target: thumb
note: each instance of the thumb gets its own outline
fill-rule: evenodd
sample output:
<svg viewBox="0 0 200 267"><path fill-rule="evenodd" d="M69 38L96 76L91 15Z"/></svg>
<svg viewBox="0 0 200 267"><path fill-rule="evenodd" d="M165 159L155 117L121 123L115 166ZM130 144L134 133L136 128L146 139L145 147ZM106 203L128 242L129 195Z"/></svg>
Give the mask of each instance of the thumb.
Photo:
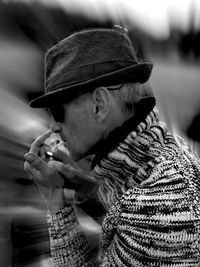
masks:
<svg viewBox="0 0 200 267"><path fill-rule="evenodd" d="M46 169L48 165L47 166L46 162L36 155L30 152L24 155L25 159L30 165L32 167L39 171L44 171L45 167Z"/></svg>
<svg viewBox="0 0 200 267"><path fill-rule="evenodd" d="M56 159L63 162L63 163L68 164L69 164L74 167L77 168L77 164L73 161L70 155L70 153L68 149L65 145L66 144L63 143L59 144L54 148L53 153L55 157L55 159Z"/></svg>

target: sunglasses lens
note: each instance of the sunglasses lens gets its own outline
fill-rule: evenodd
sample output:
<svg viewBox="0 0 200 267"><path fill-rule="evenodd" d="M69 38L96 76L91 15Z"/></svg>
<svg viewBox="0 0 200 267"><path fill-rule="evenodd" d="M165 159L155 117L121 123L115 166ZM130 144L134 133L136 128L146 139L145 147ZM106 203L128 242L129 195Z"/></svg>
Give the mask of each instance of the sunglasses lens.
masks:
<svg viewBox="0 0 200 267"><path fill-rule="evenodd" d="M50 106L52 107L48 107L50 108L48 109L51 115L56 122L64 122L64 117L65 111L63 106Z"/></svg>

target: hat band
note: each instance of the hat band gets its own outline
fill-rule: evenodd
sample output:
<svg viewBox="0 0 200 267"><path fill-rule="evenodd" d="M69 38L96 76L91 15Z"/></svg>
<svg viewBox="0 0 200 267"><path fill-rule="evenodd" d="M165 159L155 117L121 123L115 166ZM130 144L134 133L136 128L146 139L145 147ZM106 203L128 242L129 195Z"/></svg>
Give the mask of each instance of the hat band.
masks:
<svg viewBox="0 0 200 267"><path fill-rule="evenodd" d="M96 78L99 76L104 75L110 72L116 71L130 66L135 64L136 66L137 62L133 61L123 62L125 61L112 61L110 62L106 62L88 65L79 67L79 68L69 71L68 72L69 67L64 68L58 73L53 77L47 79L46 84L46 91L47 93L55 91L59 89L61 89L67 86L71 86L71 85L87 81L88 80Z"/></svg>

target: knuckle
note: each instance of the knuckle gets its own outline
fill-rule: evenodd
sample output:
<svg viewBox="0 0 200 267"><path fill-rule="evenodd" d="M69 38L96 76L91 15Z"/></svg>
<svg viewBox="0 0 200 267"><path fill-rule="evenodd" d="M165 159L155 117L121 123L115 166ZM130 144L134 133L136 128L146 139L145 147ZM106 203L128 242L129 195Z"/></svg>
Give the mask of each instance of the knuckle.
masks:
<svg viewBox="0 0 200 267"><path fill-rule="evenodd" d="M33 161L30 165L31 168L36 170L37 171L42 172L40 171L44 172L45 170L44 166L43 166L41 161L37 160Z"/></svg>
<svg viewBox="0 0 200 267"><path fill-rule="evenodd" d="M35 160L30 163L31 167L37 168L39 166L39 162L36 160Z"/></svg>
<svg viewBox="0 0 200 267"><path fill-rule="evenodd" d="M24 163L24 169L25 171L29 171L30 169L30 165L26 160Z"/></svg>
<svg viewBox="0 0 200 267"><path fill-rule="evenodd" d="M64 164L62 163L57 164L54 168L53 168L56 173L59 173L64 174L66 170Z"/></svg>

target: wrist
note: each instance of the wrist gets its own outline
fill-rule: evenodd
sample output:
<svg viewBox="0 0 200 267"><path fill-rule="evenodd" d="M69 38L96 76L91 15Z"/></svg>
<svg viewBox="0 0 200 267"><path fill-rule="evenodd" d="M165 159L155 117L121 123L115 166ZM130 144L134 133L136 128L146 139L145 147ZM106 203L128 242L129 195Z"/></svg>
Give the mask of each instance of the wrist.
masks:
<svg viewBox="0 0 200 267"><path fill-rule="evenodd" d="M55 188L57 189L53 188L55 189L49 189L48 196L46 199L46 202L47 208L50 212L54 212L63 209L65 206L66 205L64 196L63 189L59 188L60 189Z"/></svg>

